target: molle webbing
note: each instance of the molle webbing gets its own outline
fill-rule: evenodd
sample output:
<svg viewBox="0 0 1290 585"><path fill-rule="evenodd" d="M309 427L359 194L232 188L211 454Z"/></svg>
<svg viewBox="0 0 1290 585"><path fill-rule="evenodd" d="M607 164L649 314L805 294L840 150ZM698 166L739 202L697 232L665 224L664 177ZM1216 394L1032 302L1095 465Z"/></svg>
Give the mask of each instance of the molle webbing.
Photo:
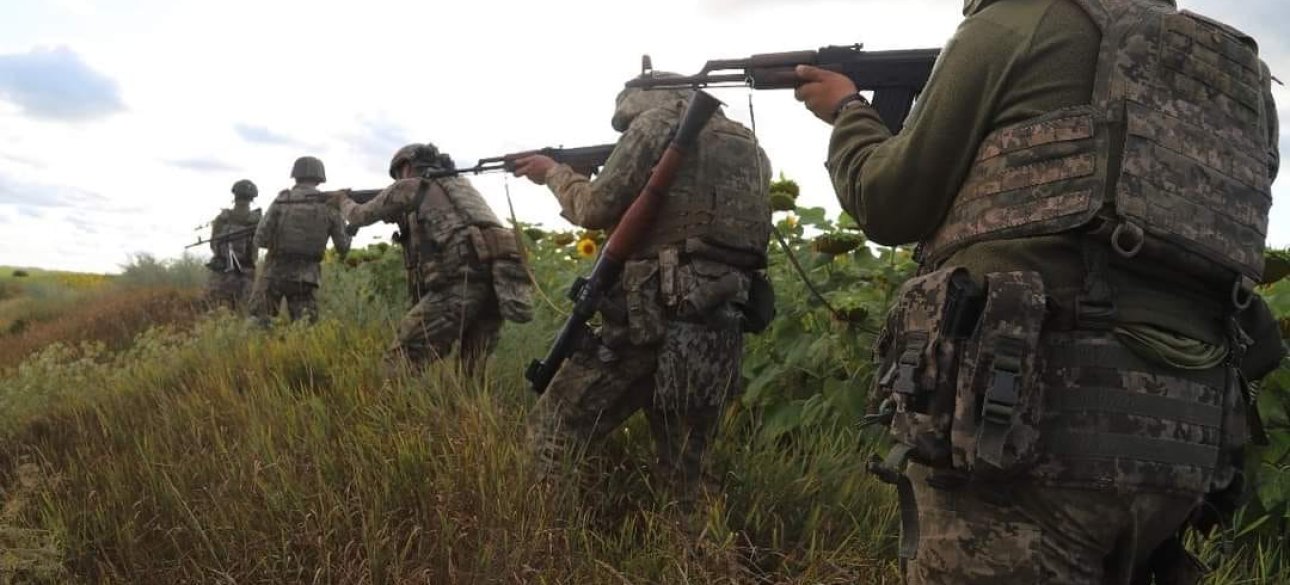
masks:
<svg viewBox="0 0 1290 585"><path fill-rule="evenodd" d="M667 194L648 241L636 253L639 258L656 257L662 249L681 245L692 239L701 240L715 247L764 257L770 237L769 181L768 170L759 162L763 154L749 131L738 124L722 119L714 119L701 133L696 147L684 164L679 176Z"/></svg>
<svg viewBox="0 0 1290 585"><path fill-rule="evenodd" d="M1092 104L1058 111L996 131L983 141L976 161L940 230L922 244L921 257L936 266L962 247L981 241L1048 235L1084 227L1100 217L1120 232L1111 241L1123 256L1161 263L1200 278L1225 282L1260 278L1271 202L1269 119L1264 97L1271 80L1252 40L1238 31L1157 0L1074 0L1103 31Z"/></svg>
<svg viewBox="0 0 1290 585"><path fill-rule="evenodd" d="M1225 397L1229 381L1227 367L1193 371L1175 369L1145 361L1120 344L1113 334L1080 332L1049 335L1044 342L1044 371L1041 377L1046 415L1041 433L1045 456L1035 473L1043 481L1068 484L1133 486L1201 491L1207 490L1224 445Z"/></svg>
<svg viewBox="0 0 1290 585"><path fill-rule="evenodd" d="M1124 148L1115 196L1115 210L1122 221L1141 227L1146 234L1205 257L1226 270L1256 279L1261 275L1271 196L1266 140L1268 134L1262 98L1265 81L1253 42L1239 32L1188 13L1147 12L1133 21L1137 29L1119 21L1112 34L1123 37L1113 67L1100 67L1098 84L1102 105L1124 119ZM1143 12L1144 0L1106 0L1110 6L1120 2Z"/></svg>
<svg viewBox="0 0 1290 585"><path fill-rule="evenodd" d="M986 138L979 149L976 161L940 230L922 245L920 254L935 265L958 249L978 241L1029 236L1064 231L1086 224L1101 208L1105 170L1100 167L1099 153L1106 146L1105 127L1099 124L1091 107L1060 110L1022 124L1001 129Z"/></svg>

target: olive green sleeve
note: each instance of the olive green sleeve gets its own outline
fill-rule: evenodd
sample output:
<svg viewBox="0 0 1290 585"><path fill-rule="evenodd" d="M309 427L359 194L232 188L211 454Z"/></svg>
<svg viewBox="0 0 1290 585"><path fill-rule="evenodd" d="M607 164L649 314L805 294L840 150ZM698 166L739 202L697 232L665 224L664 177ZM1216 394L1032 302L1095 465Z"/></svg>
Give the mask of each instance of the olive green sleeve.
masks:
<svg viewBox="0 0 1290 585"><path fill-rule="evenodd" d="M362 227L370 225L380 221L394 223L403 215L411 211L411 207L420 183L420 179L403 179L388 187L371 200L363 204L359 204L347 198L341 201L341 216L351 225Z"/></svg>
<svg viewBox="0 0 1290 585"><path fill-rule="evenodd" d="M593 180L574 171L567 165L557 165L546 175L546 183L562 207L561 215L574 224L589 229L609 229L613 227L644 186L667 141L671 126L669 122L672 118L663 110L652 110L639 116L623 134L597 177Z"/></svg>
<svg viewBox="0 0 1290 585"><path fill-rule="evenodd" d="M972 18L965 20L944 50L917 107L901 133L892 137L872 107L847 108L836 120L829 145L827 166L841 204L856 219L871 240L891 246L917 241L928 235L941 223L971 165L978 144L988 132L993 121L991 111L1006 74L1022 42L1015 32L986 19Z"/></svg>

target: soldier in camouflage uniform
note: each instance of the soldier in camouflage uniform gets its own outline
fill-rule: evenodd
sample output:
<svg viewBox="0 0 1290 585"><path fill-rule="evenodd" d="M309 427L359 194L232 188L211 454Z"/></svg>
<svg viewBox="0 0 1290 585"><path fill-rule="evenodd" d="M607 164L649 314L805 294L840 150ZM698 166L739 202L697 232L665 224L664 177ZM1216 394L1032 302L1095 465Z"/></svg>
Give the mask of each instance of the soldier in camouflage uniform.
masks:
<svg viewBox="0 0 1290 585"><path fill-rule="evenodd" d="M321 280L321 264L329 236L341 258L348 253L350 241L339 213L328 205L326 198L316 187L327 180L323 163L315 157L306 156L295 160L291 174L296 183L291 189L282 191L269 208L261 222L254 238L255 245L268 250L253 294L252 313L259 322L266 325L276 315L283 300L287 301L290 318L294 321L304 317L312 322L317 320L316 292Z"/></svg>
<svg viewBox="0 0 1290 585"><path fill-rule="evenodd" d="M1261 273L1272 182L1278 169L1277 122L1268 73L1251 38L1227 26L1175 8L1173 0L973 0L903 131L893 136L847 78L814 68L799 68L799 100L834 127L827 162L839 199L875 242L891 245L919 242L920 275L907 284L880 343L875 395L899 445L875 470L897 485L902 502L902 547L909 583L1149 583L1196 583L1203 569L1182 549L1178 533L1196 511L1228 506L1242 490L1241 455L1250 435L1245 380L1259 378L1283 351L1277 334L1253 343L1247 334L1271 329L1268 313L1252 290Z"/></svg>
<svg viewBox="0 0 1290 585"><path fill-rule="evenodd" d="M770 230L769 163L748 129L717 112L706 125L665 198L647 244L636 252L600 309L602 327L564 363L530 415L529 438L544 473L553 472L562 457L598 443L636 412L644 410L654 436L660 478L674 489L683 503L692 503L703 485L702 460L728 401L741 389L740 367L746 311L751 303L774 301L766 298L750 299L756 278L761 282ZM560 203L563 217L584 228L611 230L638 194L667 145L692 92L626 90L619 95L612 125L622 135L595 181L541 155L518 160L516 173L549 187Z"/></svg>
<svg viewBox="0 0 1290 585"><path fill-rule="evenodd" d="M431 144L410 144L395 153L388 171L396 182L372 200L360 205L338 193L333 200L353 228L381 221L399 224L398 240L403 244L411 308L400 324L396 339L387 352L387 369L392 373L405 364L417 371L435 360L447 357L456 345L469 373L495 349L503 319L521 323L531 320L531 282L513 230L505 229L479 193L463 176L423 180L422 175L427 170L454 169L451 158Z"/></svg>
<svg viewBox="0 0 1290 585"><path fill-rule="evenodd" d="M253 240L253 234L248 234L244 237L220 242L211 241L212 258L205 266L211 271L206 292L207 301L213 306L224 306L234 310L240 310L249 297L255 277L255 268L258 252ZM254 183L248 180L239 180L231 187L234 198L234 208L223 209L211 224L211 238L240 230L255 229L262 217L260 209L250 210L251 201L258 195L258 190Z"/></svg>

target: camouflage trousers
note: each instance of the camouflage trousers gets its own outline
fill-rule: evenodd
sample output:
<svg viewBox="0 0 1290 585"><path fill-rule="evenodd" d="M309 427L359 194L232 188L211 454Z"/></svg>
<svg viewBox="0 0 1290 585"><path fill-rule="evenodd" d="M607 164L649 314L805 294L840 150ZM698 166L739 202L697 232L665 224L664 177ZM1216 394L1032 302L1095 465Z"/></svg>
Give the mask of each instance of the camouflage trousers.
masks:
<svg viewBox="0 0 1290 585"><path fill-rule="evenodd" d="M684 504L694 501L703 485L703 458L714 437L727 401L739 391L743 336L737 329L715 330L703 325L672 321L666 323L661 343L607 348L599 339L590 339L566 361L529 416L528 436L542 476L549 477L559 470L566 457L577 457L596 446L637 411L644 411L655 443L659 476Z"/></svg>
<svg viewBox="0 0 1290 585"><path fill-rule="evenodd" d="M1023 480L1004 484L978 482L950 489L927 467L911 464L908 475L912 482L917 503L919 535L917 555L906 567L907 585L989 585L1040 584L1067 585L1127 585L1151 582L1146 573L1152 552L1178 532L1203 495L1173 495L1149 490L1098 490L1050 487Z"/></svg>
<svg viewBox="0 0 1290 585"><path fill-rule="evenodd" d="M318 318L318 310L316 296L318 286L313 283L266 278L261 278L256 281L250 308L252 316L263 325L267 325L279 312L282 301L286 302L291 320L296 321L304 317L311 323L316 322Z"/></svg>
<svg viewBox="0 0 1290 585"><path fill-rule="evenodd" d="M250 299L255 279L254 271L237 272L233 271L212 271L208 280L205 294L206 302L212 307L221 306L237 311L244 307Z"/></svg>
<svg viewBox="0 0 1290 585"><path fill-rule="evenodd" d="M405 365L417 371L433 362L448 357L457 346L466 373L472 373L496 348L502 322L497 307L497 299L491 284L485 281L449 287L425 294L401 320L396 339L386 352L387 370L392 372Z"/></svg>

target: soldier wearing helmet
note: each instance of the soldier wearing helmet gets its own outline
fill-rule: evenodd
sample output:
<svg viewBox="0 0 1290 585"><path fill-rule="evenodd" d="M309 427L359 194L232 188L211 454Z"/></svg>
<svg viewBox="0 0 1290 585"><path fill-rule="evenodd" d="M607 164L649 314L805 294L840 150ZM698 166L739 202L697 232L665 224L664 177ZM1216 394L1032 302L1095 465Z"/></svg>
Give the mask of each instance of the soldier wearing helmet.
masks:
<svg viewBox="0 0 1290 585"><path fill-rule="evenodd" d="M230 209L223 209L211 223L211 259L205 266L211 271L207 286L206 297L208 302L215 306L224 306L238 311L244 306L251 292L254 280L258 251L253 241L253 234L229 240L215 240L219 236L256 227L262 218L261 209L250 209L251 202L258 194L257 186L252 182L244 179L234 183L231 190L234 196L234 206Z"/></svg>
<svg viewBox="0 0 1290 585"><path fill-rule="evenodd" d="M341 258L348 253L350 240L344 229L344 222L316 187L327 180L323 162L311 155L296 159L290 175L296 182L292 188L282 191L269 207L255 235L254 245L268 249L260 277L256 282L251 313L264 325L277 313L283 300L287 303L290 317L293 321L305 316L311 321L317 320L316 292L321 280L321 264L329 236Z"/></svg>
<svg viewBox="0 0 1290 585"><path fill-rule="evenodd" d="M529 417L529 439L543 474L561 469L561 459L595 445L637 411L644 410L653 430L661 480L688 509L696 502L703 485L703 460L728 400L741 390L740 365L744 330L756 330L753 306L773 304L763 272L771 226L769 204L770 163L749 129L716 112L701 133L694 154L685 160L646 242L625 265L617 290L600 308L602 324L594 338L565 362ZM550 188L562 208L562 215L574 224L591 229L611 229L640 192L667 145L692 91L626 89L618 95L611 125L622 134L602 170L594 180L541 155L517 160L515 173Z"/></svg>
<svg viewBox="0 0 1290 585"><path fill-rule="evenodd" d="M448 155L429 144L409 144L393 154L388 171L395 182L369 202L360 205L338 194L333 200L352 227L366 226L379 221L397 224L405 258L409 296L413 306L401 321L396 338L386 353L387 372L393 373L407 366L415 371L436 360L448 357L455 349L470 373L495 349L503 319L523 323L531 320L530 279L514 232L505 228L472 184L462 177L428 179L421 177L426 170L452 170L455 164Z"/></svg>
<svg viewBox="0 0 1290 585"><path fill-rule="evenodd" d="M812 67L799 67L798 99L833 128L826 162L839 200L877 244L918 244L919 276L906 283L875 353L882 355L873 397L899 446L874 471L898 487L904 521L901 547L909 583L1199 583L1202 570L1182 546L1189 519L1203 530L1242 499L1249 391L1243 386L1276 366L1283 351L1275 323L1252 289L1261 276L1279 133L1269 74L1253 39L1231 27L1177 8L1175 0L967 0L962 24L946 47L913 113L895 136L847 77Z"/></svg>

